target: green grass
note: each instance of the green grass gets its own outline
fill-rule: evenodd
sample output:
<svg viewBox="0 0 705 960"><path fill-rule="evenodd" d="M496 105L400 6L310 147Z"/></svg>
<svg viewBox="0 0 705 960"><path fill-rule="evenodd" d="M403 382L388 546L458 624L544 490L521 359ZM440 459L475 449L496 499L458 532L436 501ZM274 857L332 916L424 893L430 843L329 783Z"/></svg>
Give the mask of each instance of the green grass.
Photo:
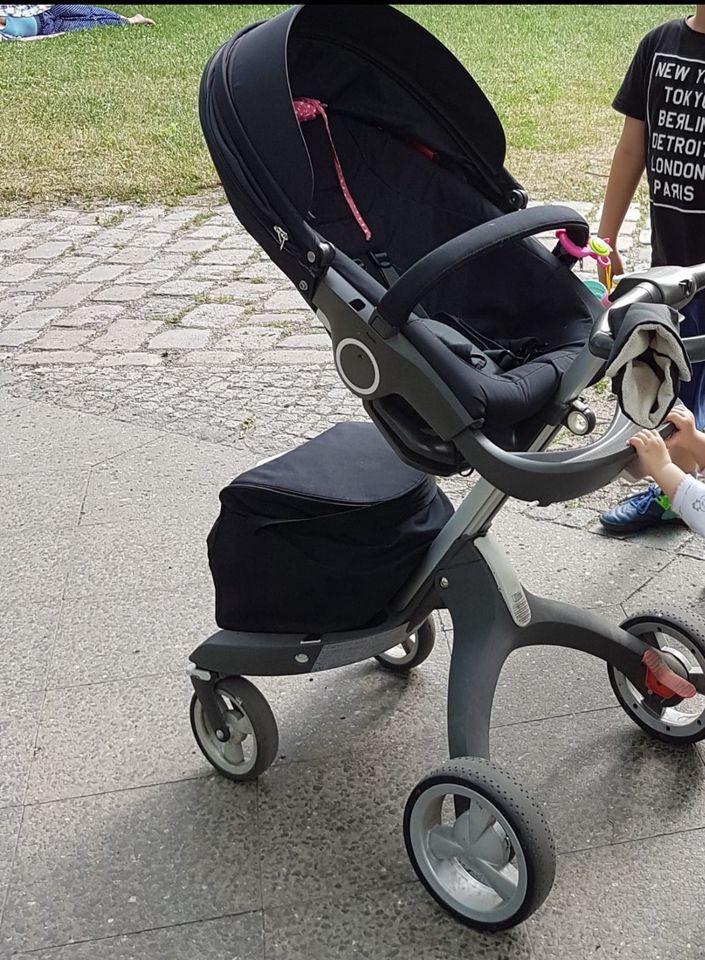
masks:
<svg viewBox="0 0 705 960"><path fill-rule="evenodd" d="M0 88L3 92L0 131L4 170L13 172L0 180L0 200L6 208L20 202L102 199L172 202L219 185L203 143L197 113L198 84L205 63L216 47L240 27L284 8L271 5L147 5L138 11L157 20L156 28L102 29L29 44L3 44L0 48ZM621 123L609 106L639 39L653 26L693 9L674 5L418 5L401 7L439 37L471 71L496 108L504 124L508 143L507 166L534 196L548 198L598 198L603 191L612 152ZM124 14L136 13L136 6L116 6Z"/></svg>
<svg viewBox="0 0 705 960"><path fill-rule="evenodd" d="M603 192L622 120L611 108L611 103L639 41L646 32L664 21L693 12L694 8L680 5L515 5L408 6L400 8L413 16L450 48L469 70L493 104L503 122L508 145L507 166L533 196L545 198L599 199Z"/></svg>

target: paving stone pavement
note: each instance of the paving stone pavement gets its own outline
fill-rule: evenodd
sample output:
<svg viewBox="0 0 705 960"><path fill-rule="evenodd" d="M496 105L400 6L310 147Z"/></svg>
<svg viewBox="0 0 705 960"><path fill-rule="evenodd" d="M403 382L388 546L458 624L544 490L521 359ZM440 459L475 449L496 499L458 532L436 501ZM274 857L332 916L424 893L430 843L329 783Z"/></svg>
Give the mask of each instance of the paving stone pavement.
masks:
<svg viewBox="0 0 705 960"><path fill-rule="evenodd" d="M219 195L171 209L118 206L91 212L67 208L0 219L0 585L3 615L0 680L0 958L51 960L315 960L478 958L701 957L704 950L705 750L672 751L642 736L616 705L602 665L574 652L539 648L514 654L501 678L493 719L493 754L533 792L549 816L559 851L557 884L545 906L524 926L505 936L477 935L444 916L414 880L401 840L401 810L415 779L444 758L445 686L452 635L446 618L433 656L414 676L402 681L367 663L310 677L257 680L273 706L281 732L280 758L256 785L233 785L213 776L193 742L188 721L189 684L182 669L190 652L213 628L212 591L203 542L218 509L217 492L234 474L343 418L362 417L362 410L334 373L326 336L298 294L240 228ZM510 502L494 526L529 588L603 611L615 619L657 602L705 613L705 549L682 527L623 541L600 536L595 519L613 491L542 510ZM635 207L624 228L632 265L648 263L649 226ZM602 419L609 415L609 396L598 391L592 397ZM470 481L455 478L445 487L456 500ZM573 204L594 221L600 214L588 204Z"/></svg>

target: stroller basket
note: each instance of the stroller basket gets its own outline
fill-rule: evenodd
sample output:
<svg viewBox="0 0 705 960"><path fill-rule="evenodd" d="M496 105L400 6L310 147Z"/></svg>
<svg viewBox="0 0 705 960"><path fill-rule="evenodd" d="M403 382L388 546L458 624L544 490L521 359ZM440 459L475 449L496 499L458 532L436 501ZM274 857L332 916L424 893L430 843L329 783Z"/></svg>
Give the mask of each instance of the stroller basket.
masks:
<svg viewBox="0 0 705 960"><path fill-rule="evenodd" d="M383 621L387 602L400 590L452 513L452 506L432 478L401 463L371 423L345 423L336 426L285 455L242 474L221 492L221 512L208 538L209 559L216 589L216 622L225 629L267 632L298 632L316 635L331 630L362 628Z"/></svg>

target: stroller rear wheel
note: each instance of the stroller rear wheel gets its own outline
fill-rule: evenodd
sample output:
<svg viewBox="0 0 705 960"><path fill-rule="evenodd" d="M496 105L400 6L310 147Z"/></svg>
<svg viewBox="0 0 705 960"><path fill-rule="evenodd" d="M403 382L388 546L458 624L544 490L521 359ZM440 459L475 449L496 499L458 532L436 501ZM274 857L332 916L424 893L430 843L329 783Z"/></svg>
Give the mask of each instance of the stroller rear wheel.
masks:
<svg viewBox="0 0 705 960"><path fill-rule="evenodd" d="M392 672L404 674L413 669L427 659L435 646L436 631L434 618L430 616L403 642L379 655L375 658L384 668Z"/></svg>
<svg viewBox="0 0 705 960"><path fill-rule="evenodd" d="M515 926L533 913L548 895L554 880L556 857L551 833L539 808L513 778L489 761L476 758L462 758L450 761L419 782L408 799L404 816L404 836L408 855L420 880L435 899L458 920L477 929L499 930Z"/></svg>
<svg viewBox="0 0 705 960"><path fill-rule="evenodd" d="M278 732L275 719L268 702L254 684L242 677L232 676L219 681L215 689L216 696L220 698L223 708L225 724L230 736L224 741L218 738L196 694L192 697L190 713L191 724L195 739L204 756L218 772L232 780L253 780L270 766L276 757L278 749Z"/></svg>
<svg viewBox="0 0 705 960"><path fill-rule="evenodd" d="M675 696L665 699L652 692L639 690L617 669L608 664L608 674L612 688L622 708L635 723L656 739L673 744L690 744L705 739L705 625L697 617L667 614L660 611L648 611L633 616L622 622L621 628L630 632L661 651L671 668L695 686L696 696L685 700Z"/></svg>

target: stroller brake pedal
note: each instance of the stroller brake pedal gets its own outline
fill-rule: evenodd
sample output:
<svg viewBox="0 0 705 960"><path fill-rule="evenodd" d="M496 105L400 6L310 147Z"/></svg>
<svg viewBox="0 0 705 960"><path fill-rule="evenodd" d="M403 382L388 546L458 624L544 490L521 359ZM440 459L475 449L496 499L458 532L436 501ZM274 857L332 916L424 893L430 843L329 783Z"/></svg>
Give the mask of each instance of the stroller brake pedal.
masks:
<svg viewBox="0 0 705 960"><path fill-rule="evenodd" d="M645 681L647 689L661 698L668 699L677 696L683 699L694 698L697 692L695 686L688 680L675 673L655 649L649 649L643 654L642 661L646 669Z"/></svg>

